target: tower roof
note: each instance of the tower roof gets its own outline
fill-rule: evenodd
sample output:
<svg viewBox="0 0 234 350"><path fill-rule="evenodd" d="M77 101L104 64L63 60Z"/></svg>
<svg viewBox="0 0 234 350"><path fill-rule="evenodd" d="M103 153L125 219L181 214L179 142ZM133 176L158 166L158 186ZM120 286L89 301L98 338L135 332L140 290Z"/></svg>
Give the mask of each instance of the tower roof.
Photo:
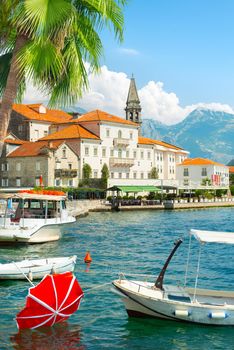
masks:
<svg viewBox="0 0 234 350"><path fill-rule="evenodd" d="M132 76L130 81L130 85L128 94L127 101L126 103L127 107L140 107L140 101L138 95L136 86L134 77Z"/></svg>

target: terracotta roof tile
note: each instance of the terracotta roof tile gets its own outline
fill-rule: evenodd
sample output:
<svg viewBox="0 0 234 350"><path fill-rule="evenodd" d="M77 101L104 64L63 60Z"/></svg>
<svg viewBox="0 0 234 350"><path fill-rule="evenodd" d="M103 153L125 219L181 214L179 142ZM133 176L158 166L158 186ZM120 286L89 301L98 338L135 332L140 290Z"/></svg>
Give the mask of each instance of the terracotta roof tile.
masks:
<svg viewBox="0 0 234 350"><path fill-rule="evenodd" d="M75 124L76 125L71 125L59 131L42 138L41 140L53 140L72 139L78 139L82 138L91 139L99 139L99 137L89 131L85 128L79 125Z"/></svg>
<svg viewBox="0 0 234 350"><path fill-rule="evenodd" d="M8 158L15 157L30 157L42 155L42 149L46 147L51 148L57 148L64 142L61 140L57 141L50 142L46 141L28 142L24 144L23 144L18 148L12 152L7 156Z"/></svg>
<svg viewBox="0 0 234 350"><path fill-rule="evenodd" d="M229 171L230 173L234 173L234 166L229 166Z"/></svg>
<svg viewBox="0 0 234 350"><path fill-rule="evenodd" d="M160 145L164 147L178 150L183 150L183 149L171 144L167 143L163 141L155 140L149 138L143 137L139 137L138 140L138 144L155 144Z"/></svg>
<svg viewBox="0 0 234 350"><path fill-rule="evenodd" d="M26 119L33 120L48 122L52 123L65 122L73 118L72 117L72 116L65 112L61 110L56 110L48 109L46 106L46 113L39 113L39 108L42 104L14 104L13 106L13 110L18 113L24 116Z"/></svg>
<svg viewBox="0 0 234 350"><path fill-rule="evenodd" d="M17 139L13 139L7 138L9 139L5 139L4 142L10 144L14 144L19 145L30 142L28 141Z"/></svg>
<svg viewBox="0 0 234 350"><path fill-rule="evenodd" d="M211 165L226 166L224 165L219 163L211 160L210 159L200 158L189 158L185 159L182 163L178 164L179 166L182 165L196 165L194 166L199 165L197 166L202 165Z"/></svg>
<svg viewBox="0 0 234 350"><path fill-rule="evenodd" d="M103 121L109 122L116 123L131 125L136 127L139 125L135 123L127 120L123 118L115 116L106 112L99 110L95 110L84 114L75 120L75 122L79 123L80 122Z"/></svg>

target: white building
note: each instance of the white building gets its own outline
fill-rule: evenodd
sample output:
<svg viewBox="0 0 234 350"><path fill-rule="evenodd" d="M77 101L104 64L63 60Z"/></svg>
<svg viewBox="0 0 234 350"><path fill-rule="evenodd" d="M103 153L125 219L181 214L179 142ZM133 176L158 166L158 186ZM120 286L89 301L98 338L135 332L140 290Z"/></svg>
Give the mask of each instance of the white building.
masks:
<svg viewBox="0 0 234 350"><path fill-rule="evenodd" d="M83 115L77 119L65 123L52 125L50 129L51 134L43 138L43 140L64 140L71 141L79 153L79 177L82 178L82 169L85 162L92 167L92 178L101 178L101 171L105 162L108 166L110 174L109 185L130 184L151 184L150 173L154 166L158 171L158 175L159 179L172 181L176 181L176 164L181 163L187 156L189 152L170 144L160 141L142 137L138 135L139 125L133 122L107 113L99 110L96 110Z"/></svg>
<svg viewBox="0 0 234 350"><path fill-rule="evenodd" d="M179 188L191 188L195 189L197 188L201 189L208 188L215 188L213 189L222 188L228 188L229 184L229 170L228 166L218 163L208 159L199 158L195 158L191 159L187 158L182 163L177 165L177 178L179 182Z"/></svg>

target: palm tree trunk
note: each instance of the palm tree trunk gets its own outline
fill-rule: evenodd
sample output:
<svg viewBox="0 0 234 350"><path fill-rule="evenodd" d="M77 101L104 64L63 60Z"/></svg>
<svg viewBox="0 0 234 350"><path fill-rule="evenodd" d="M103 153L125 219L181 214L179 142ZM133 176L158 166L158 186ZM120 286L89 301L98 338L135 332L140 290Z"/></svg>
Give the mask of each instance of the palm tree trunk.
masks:
<svg viewBox="0 0 234 350"><path fill-rule="evenodd" d="M4 141L5 136L6 138L10 118L12 109L12 106L17 95L18 86L20 81L19 66L17 62L17 54L22 48L25 44L27 40L27 36L19 35L16 40L9 72L7 80L6 87L3 94L0 110L0 155L1 157Z"/></svg>

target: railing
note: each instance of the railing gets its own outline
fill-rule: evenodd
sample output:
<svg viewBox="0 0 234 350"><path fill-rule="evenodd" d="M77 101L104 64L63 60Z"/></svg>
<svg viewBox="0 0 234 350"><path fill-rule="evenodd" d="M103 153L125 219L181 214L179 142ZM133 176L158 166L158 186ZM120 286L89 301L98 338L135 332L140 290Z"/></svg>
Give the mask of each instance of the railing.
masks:
<svg viewBox="0 0 234 350"><path fill-rule="evenodd" d="M110 158L109 163L110 167L130 167L134 165L134 159L130 158Z"/></svg>
<svg viewBox="0 0 234 350"><path fill-rule="evenodd" d="M75 169L55 169L55 177L62 177L73 178L77 176L77 170Z"/></svg>
<svg viewBox="0 0 234 350"><path fill-rule="evenodd" d="M113 142L114 144L114 146L128 146L129 144L129 139L123 138L114 138Z"/></svg>

